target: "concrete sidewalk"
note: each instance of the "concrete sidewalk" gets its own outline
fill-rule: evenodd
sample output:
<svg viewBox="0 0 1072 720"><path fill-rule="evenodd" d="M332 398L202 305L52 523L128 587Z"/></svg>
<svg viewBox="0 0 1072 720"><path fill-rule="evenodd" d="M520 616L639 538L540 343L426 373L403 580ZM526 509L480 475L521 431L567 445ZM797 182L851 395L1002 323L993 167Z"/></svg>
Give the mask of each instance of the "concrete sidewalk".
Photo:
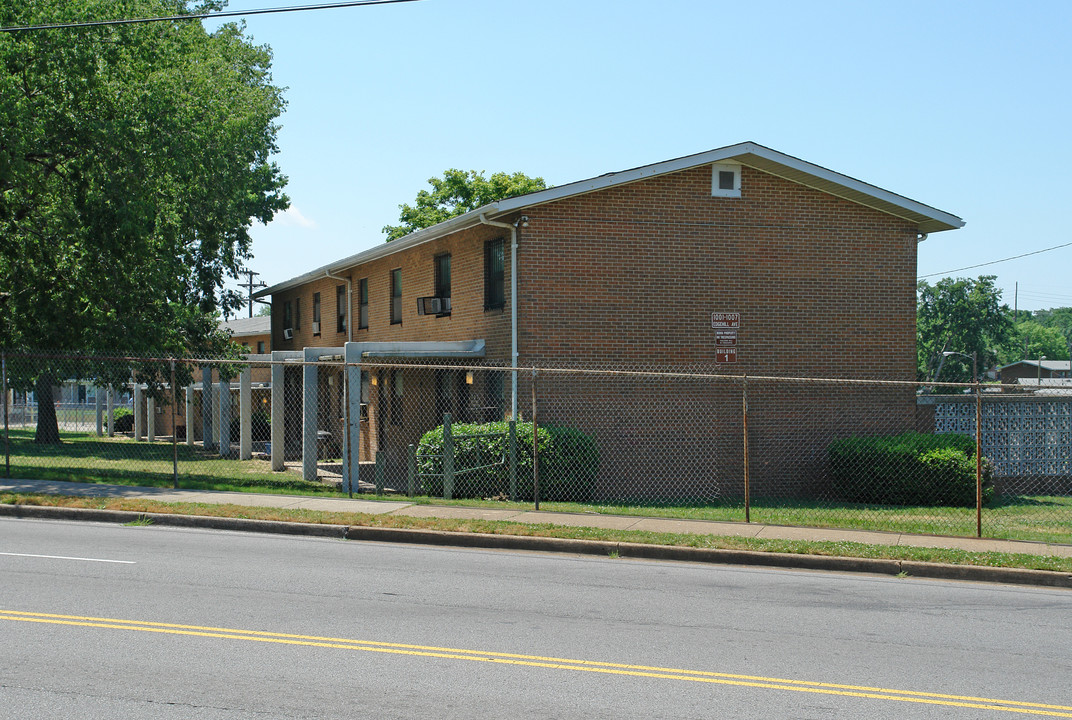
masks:
<svg viewBox="0 0 1072 720"><path fill-rule="evenodd" d="M778 526L760 524L630 516L563 513L510 509L476 508L416 504L404 501L379 501L359 499L257 494L215 491L183 490L56 481L0 480L0 492L35 493L91 497L143 498L164 502L210 503L334 512L407 515L412 517L492 520L525 523L670 533L775 539L851 542L878 545L943 548L979 552L995 552L1072 557L1072 545L1006 540L918 535L890 532Z"/></svg>

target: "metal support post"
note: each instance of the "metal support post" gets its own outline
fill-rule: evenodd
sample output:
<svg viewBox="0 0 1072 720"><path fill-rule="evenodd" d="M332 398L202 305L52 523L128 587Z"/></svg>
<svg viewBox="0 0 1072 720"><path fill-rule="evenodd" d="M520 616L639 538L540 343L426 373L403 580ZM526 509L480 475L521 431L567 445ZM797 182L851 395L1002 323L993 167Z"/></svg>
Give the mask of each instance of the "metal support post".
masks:
<svg viewBox="0 0 1072 720"><path fill-rule="evenodd" d="M749 464L748 423L747 376L746 374L743 379L742 392L742 413L743 435L743 462L744 484L745 512L745 517L746 523L750 521L750 487Z"/></svg>
<svg viewBox="0 0 1072 720"><path fill-rule="evenodd" d="M251 366L247 364L242 369L239 376L240 426L239 449L239 460L252 460L252 405L251 382Z"/></svg>
<svg viewBox="0 0 1072 720"><path fill-rule="evenodd" d="M109 384L107 388L107 433L108 437L114 437L115 429L115 409L114 405L115 397L113 385Z"/></svg>
<svg viewBox="0 0 1072 720"><path fill-rule="evenodd" d="M416 493L417 476L416 453L416 446L411 443L407 449L407 492L409 497L414 497Z"/></svg>
<svg viewBox="0 0 1072 720"><path fill-rule="evenodd" d="M221 457L231 457L231 438L230 434L231 406L232 402L229 379L224 379L221 373L218 385L218 423L219 427L218 440L218 451Z"/></svg>
<svg viewBox="0 0 1072 720"><path fill-rule="evenodd" d="M212 371L211 367L206 365L202 369L202 437L204 450L209 451L213 449L212 414L213 396L213 392L211 379L212 375Z"/></svg>
<svg viewBox="0 0 1072 720"><path fill-rule="evenodd" d="M516 502L517 496L517 446L516 419L511 419L508 424L508 446L509 490L509 499Z"/></svg>
<svg viewBox="0 0 1072 720"><path fill-rule="evenodd" d="M104 436L104 388L95 385L95 429L97 438Z"/></svg>
<svg viewBox="0 0 1072 720"><path fill-rule="evenodd" d="M977 380L976 385L976 417L975 430L976 480L977 520L977 537L982 537L982 481L981 428L981 384Z"/></svg>
<svg viewBox="0 0 1072 720"><path fill-rule="evenodd" d="M533 476L534 504L535 510L539 510L540 495L539 468L538 435L537 402L537 371L533 367L532 374L531 392L532 410L533 456Z"/></svg>
<svg viewBox="0 0 1072 720"><path fill-rule="evenodd" d="M10 456L9 433L8 394L8 388L6 366L6 353L0 353L0 363L2 363L2 377L4 428L5 460L5 478L10 479Z"/></svg>
<svg viewBox="0 0 1072 720"><path fill-rule="evenodd" d="M449 500L453 498L454 482L454 450L451 426L451 414L445 413L443 417L443 498Z"/></svg>
<svg viewBox="0 0 1072 720"><path fill-rule="evenodd" d="M375 483L375 493L378 495L383 495L385 482L384 478L385 474L385 459L380 451L376 451L374 479Z"/></svg>
<svg viewBox="0 0 1072 720"><path fill-rule="evenodd" d="M173 467L173 488L178 490L179 484L178 478L177 435L178 403L178 397L175 376L175 360L171 358L170 365L170 381L172 408L172 433Z"/></svg>

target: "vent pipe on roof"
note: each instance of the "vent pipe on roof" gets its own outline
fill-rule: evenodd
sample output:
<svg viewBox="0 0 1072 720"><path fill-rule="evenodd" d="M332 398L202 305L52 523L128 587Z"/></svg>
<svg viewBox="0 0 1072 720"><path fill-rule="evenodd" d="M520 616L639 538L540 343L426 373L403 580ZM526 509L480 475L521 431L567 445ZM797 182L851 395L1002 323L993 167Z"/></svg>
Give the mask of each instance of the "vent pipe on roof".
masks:
<svg viewBox="0 0 1072 720"><path fill-rule="evenodd" d="M517 316L518 303L517 286L517 229L518 225L527 226L528 220L527 216L522 216L513 224L499 222L486 219L485 213L480 213L479 219L482 224L503 228L509 230L511 235L511 367L514 371L511 375L511 419L517 420L518 414L518 376L517 372L518 362L518 339Z"/></svg>

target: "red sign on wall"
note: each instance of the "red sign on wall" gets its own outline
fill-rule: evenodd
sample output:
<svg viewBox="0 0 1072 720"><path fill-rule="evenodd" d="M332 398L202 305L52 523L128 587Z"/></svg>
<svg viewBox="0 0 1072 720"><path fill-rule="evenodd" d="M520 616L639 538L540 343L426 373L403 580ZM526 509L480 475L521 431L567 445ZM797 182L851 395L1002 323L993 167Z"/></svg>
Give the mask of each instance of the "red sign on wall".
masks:
<svg viewBox="0 0 1072 720"><path fill-rule="evenodd" d="M720 347L716 349L716 363L737 363L737 347Z"/></svg>

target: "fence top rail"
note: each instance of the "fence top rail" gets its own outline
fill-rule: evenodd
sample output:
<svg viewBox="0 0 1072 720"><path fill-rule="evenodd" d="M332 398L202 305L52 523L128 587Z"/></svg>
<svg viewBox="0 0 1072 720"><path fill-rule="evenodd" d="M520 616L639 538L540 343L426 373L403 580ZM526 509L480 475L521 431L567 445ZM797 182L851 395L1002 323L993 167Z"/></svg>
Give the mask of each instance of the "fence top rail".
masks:
<svg viewBox="0 0 1072 720"><path fill-rule="evenodd" d="M806 383L817 384L927 388L932 395L935 390L959 390L994 387L990 384L849 378L741 374L692 370L665 370L550 367L532 365L515 367L485 363L477 364L365 361L347 363L340 359L308 361L300 358L271 359L270 355L263 354L244 358L216 358L111 356L21 352L6 352L8 358L78 361L171 364L236 368L273 366L298 367L311 366L329 368L444 370L459 370L527 374L576 375L693 380L715 380L746 384L751 381L782 383Z"/></svg>

